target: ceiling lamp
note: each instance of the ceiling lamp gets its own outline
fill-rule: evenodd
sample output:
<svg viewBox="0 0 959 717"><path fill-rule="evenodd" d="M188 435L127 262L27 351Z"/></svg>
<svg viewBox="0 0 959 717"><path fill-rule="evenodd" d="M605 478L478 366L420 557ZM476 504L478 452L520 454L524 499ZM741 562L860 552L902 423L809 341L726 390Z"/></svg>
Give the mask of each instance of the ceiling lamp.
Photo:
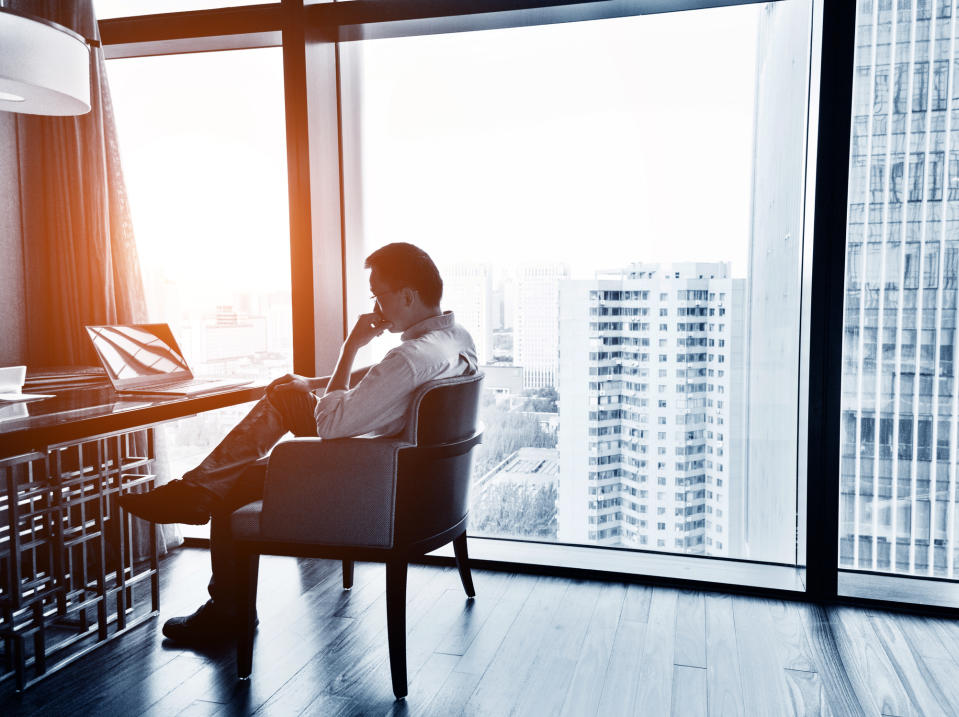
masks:
<svg viewBox="0 0 959 717"><path fill-rule="evenodd" d="M57 23L0 7L0 110L27 114L63 116L84 114L90 111L90 64L89 45L81 35Z"/></svg>

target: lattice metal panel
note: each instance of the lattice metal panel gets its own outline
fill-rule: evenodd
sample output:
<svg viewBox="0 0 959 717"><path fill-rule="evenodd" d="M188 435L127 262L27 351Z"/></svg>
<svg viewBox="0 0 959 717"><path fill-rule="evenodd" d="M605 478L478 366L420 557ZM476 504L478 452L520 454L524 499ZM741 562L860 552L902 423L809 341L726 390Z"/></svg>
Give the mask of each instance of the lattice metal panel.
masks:
<svg viewBox="0 0 959 717"><path fill-rule="evenodd" d="M15 678L19 690L115 635L157 613L159 596L156 531L134 522L118 509L120 493L153 487L154 476L150 472L154 457L153 432L149 430L114 434L0 461L0 569L0 633L3 639L0 679Z"/></svg>

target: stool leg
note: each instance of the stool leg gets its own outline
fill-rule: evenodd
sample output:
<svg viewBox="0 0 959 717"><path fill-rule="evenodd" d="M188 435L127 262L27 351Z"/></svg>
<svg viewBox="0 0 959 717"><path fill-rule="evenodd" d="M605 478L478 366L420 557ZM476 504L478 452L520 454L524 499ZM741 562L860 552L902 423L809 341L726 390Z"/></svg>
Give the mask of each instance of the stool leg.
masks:
<svg viewBox="0 0 959 717"><path fill-rule="evenodd" d="M467 549L466 531L455 538L453 542L456 563L464 589L468 597L475 597L475 591L472 580Z"/></svg>

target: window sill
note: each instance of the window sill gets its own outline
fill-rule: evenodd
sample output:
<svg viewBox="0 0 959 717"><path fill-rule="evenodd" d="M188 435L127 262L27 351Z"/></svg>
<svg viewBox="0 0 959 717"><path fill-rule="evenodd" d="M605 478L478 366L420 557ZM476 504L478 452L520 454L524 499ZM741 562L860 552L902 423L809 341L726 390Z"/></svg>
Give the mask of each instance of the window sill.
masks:
<svg viewBox="0 0 959 717"><path fill-rule="evenodd" d="M715 584L717 588L740 587L796 593L805 593L805 571L803 567L717 558L594 547L477 537L470 537L468 544L470 559L506 565L531 566L548 569L596 572L629 576L645 576L659 580ZM438 557L453 557L452 545L448 545L429 554Z"/></svg>

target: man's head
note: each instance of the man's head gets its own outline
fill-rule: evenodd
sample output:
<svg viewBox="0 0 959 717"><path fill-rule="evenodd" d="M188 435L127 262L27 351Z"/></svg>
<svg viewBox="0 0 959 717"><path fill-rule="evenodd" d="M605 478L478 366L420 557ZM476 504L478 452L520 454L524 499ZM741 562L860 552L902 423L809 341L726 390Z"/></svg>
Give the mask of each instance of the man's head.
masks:
<svg viewBox="0 0 959 717"><path fill-rule="evenodd" d="M370 289L375 298L375 311L392 323L391 332L401 332L422 320L439 314L443 287L442 279L433 261L424 251L409 243L399 242L386 245L376 250L365 259L365 267L370 270Z"/></svg>

